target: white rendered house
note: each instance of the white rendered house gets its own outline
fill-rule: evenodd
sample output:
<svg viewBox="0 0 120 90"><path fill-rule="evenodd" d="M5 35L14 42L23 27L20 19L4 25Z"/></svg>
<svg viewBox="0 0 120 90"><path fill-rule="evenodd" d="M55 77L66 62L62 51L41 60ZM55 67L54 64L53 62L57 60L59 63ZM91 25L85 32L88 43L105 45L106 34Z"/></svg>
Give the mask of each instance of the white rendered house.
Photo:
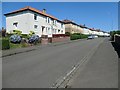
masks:
<svg viewBox="0 0 120 90"><path fill-rule="evenodd" d="M92 35L93 34L91 30L88 28L83 28L83 33L82 34L88 35Z"/></svg>
<svg viewBox="0 0 120 90"><path fill-rule="evenodd" d="M30 31L34 31L35 33L36 34L40 36L41 37L43 35L47 35L48 37L52 37L53 34L65 34L65 27L64 23L60 20L48 14L47 14L45 9L42 11L36 9L28 6L28 7L23 8L19 10L15 11L5 14L6 18L6 32L8 33L12 33L14 29L15 30L19 30L22 31L22 34L29 34Z"/></svg>

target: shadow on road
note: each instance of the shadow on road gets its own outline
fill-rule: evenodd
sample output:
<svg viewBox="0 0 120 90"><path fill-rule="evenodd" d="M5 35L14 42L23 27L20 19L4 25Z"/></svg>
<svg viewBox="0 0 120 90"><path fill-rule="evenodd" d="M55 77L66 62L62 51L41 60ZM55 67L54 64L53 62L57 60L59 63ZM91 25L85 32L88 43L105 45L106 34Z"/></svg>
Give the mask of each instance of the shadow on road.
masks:
<svg viewBox="0 0 120 90"><path fill-rule="evenodd" d="M112 42L111 41L113 48L114 46L114 48L118 55L118 58L120 58L120 45L116 44L118 43Z"/></svg>

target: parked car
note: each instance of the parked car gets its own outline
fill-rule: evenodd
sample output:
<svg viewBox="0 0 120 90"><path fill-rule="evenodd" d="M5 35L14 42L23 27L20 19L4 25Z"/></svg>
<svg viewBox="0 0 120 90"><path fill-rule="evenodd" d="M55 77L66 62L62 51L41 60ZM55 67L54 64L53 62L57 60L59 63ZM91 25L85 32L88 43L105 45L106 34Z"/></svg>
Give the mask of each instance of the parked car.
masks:
<svg viewBox="0 0 120 90"><path fill-rule="evenodd" d="M94 35L93 38L98 38L98 36L96 35Z"/></svg>
<svg viewBox="0 0 120 90"><path fill-rule="evenodd" d="M89 35L87 39L94 39L93 35L90 35L90 37Z"/></svg>

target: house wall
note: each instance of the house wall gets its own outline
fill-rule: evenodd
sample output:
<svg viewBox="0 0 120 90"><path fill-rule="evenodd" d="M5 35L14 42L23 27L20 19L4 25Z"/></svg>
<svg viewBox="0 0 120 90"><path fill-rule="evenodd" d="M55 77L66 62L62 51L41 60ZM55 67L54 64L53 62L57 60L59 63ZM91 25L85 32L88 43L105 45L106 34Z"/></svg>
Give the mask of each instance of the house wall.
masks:
<svg viewBox="0 0 120 90"><path fill-rule="evenodd" d="M13 14L6 16L6 30L8 33L12 33L14 29L15 30L21 30L23 34L24 32L26 35L29 31L29 21L28 23L29 20L28 11L23 11L25 12L20 12L16 14ZM18 22L17 28L14 28L16 27L12 24Z"/></svg>
<svg viewBox="0 0 120 90"><path fill-rule="evenodd" d="M79 27L81 26L75 25L71 23L72 24L65 24L65 32L69 32L73 34L74 33L82 33L83 32L83 28Z"/></svg>
<svg viewBox="0 0 120 90"><path fill-rule="evenodd" d="M49 18L50 22L48 24L48 17L44 16L34 12L30 11L25 11L15 14L13 14L6 16L6 25L7 31L8 33L12 33L12 32L14 29L21 30L23 34L27 34L31 31L32 31L36 32L34 33L40 36L41 38L41 35L48 35L48 37L52 37L52 34L65 34L65 25L59 21L56 21L56 24L52 23L55 21L53 19ZM13 24L14 22L18 22L18 26L16 29ZM37 20L34 20L34 14L38 15L37 16ZM43 25L45 27L43 31L42 30ZM37 25L37 28L34 27L34 25Z"/></svg>
<svg viewBox="0 0 120 90"><path fill-rule="evenodd" d="M83 30L82 34L89 35L90 33L89 34L89 29L83 28Z"/></svg>

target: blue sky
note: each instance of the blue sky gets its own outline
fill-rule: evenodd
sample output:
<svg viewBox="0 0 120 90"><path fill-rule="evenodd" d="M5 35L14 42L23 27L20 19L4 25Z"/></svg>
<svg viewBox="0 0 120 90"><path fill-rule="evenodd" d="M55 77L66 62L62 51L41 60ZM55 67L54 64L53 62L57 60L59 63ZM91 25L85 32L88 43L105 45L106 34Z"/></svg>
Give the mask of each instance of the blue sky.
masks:
<svg viewBox="0 0 120 90"><path fill-rule="evenodd" d="M118 3L116 2L73 2L75 3L71 2L30 2L32 3L24 2L3 2L2 5L2 14L4 14L27 6L30 6L37 9L42 10L44 7L47 11L47 13L52 15L56 17L61 20L65 19L69 19L74 21L75 22L79 24L84 24L89 27L91 28L95 28L100 29L106 31L114 30L118 29ZM3 23L2 23L4 27L6 26L5 23L5 16L3 15L2 17Z"/></svg>

